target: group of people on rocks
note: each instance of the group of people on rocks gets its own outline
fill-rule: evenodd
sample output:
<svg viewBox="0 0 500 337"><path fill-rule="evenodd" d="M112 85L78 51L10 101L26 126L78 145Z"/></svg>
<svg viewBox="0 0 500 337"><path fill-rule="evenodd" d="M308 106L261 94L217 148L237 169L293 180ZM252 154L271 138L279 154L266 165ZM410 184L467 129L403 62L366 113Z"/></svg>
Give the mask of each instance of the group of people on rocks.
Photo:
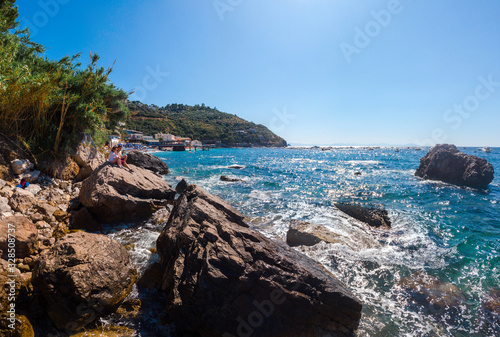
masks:
<svg viewBox="0 0 500 337"><path fill-rule="evenodd" d="M126 162L127 158L127 155L123 155L122 152L122 145L120 144L112 147L109 157L108 161L112 164L116 164L120 167L124 167L130 171L130 172L134 172L133 171L128 165Z"/></svg>

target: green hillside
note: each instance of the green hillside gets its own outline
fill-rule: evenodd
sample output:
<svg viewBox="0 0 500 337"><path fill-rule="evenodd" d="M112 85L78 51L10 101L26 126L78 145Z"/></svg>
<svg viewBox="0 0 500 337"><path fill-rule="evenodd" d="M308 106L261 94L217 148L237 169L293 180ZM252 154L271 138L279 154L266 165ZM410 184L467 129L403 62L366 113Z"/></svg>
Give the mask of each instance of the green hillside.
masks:
<svg viewBox="0 0 500 337"><path fill-rule="evenodd" d="M274 146L281 147L286 146L286 141L272 132L265 126L246 121L234 115L222 112L214 108L207 107L203 104L192 106L180 104L171 104L164 107L151 106L137 101L132 102L128 101L130 116L127 122L127 128L142 132L147 135L153 135L160 132L167 133L199 140L207 144L214 144L219 141L224 146Z"/></svg>

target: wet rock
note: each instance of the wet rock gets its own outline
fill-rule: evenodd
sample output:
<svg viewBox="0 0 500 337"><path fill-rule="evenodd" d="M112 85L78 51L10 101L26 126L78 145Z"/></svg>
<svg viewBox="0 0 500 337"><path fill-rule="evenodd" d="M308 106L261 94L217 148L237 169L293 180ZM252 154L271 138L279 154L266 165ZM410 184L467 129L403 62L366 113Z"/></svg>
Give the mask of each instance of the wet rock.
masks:
<svg viewBox="0 0 500 337"><path fill-rule="evenodd" d="M32 193L21 188L15 188L12 195L9 200L9 204L12 209L18 212L24 213L34 205L36 201L35 197Z"/></svg>
<svg viewBox="0 0 500 337"><path fill-rule="evenodd" d="M337 233L322 225L317 225L302 221L292 220L287 234L286 241L288 245L292 247L301 246L313 246L321 242L324 242L334 244L340 244L348 247L356 251L360 251L364 249L380 248L381 244L376 240L363 228L357 227L356 224L351 224L350 232L348 236Z"/></svg>
<svg viewBox="0 0 500 337"><path fill-rule="evenodd" d="M163 161L157 157L151 154L145 153L141 151L134 150L127 153L127 163L152 171L161 175L169 175L169 168L167 164Z"/></svg>
<svg viewBox="0 0 500 337"><path fill-rule="evenodd" d="M474 156L468 155L459 151L454 145L444 144L433 147L420 161L420 165L416 171L415 175L424 179L441 181L461 186L467 186L475 188L486 188L493 179L494 175L494 170L492 165L485 159Z"/></svg>
<svg viewBox="0 0 500 337"><path fill-rule="evenodd" d="M348 215L373 227L378 228L385 228L387 229L391 227L391 222L388 216L387 210L380 208L368 207L356 204L335 203L334 205L341 211Z"/></svg>
<svg viewBox="0 0 500 337"><path fill-rule="evenodd" d="M441 315L450 310L456 310L459 305L467 303L465 297L458 287L450 283L444 282L435 277L422 272L415 272L415 273L404 279L396 286L409 292L411 299L413 303L423 307L434 315Z"/></svg>
<svg viewBox="0 0 500 337"><path fill-rule="evenodd" d="M172 202L175 196L175 191L160 177L150 171L136 167L134 167L134 172L130 172L122 168L106 163L93 172L91 176L83 181L79 197L80 201L96 219L105 222L109 222L128 221L133 218L150 216L159 206L165 206L167 203Z"/></svg>
<svg viewBox="0 0 500 337"><path fill-rule="evenodd" d="M11 318L3 314L0 317L0 335L4 337L34 337L35 335L33 328L30 322L26 316L22 315L15 315L13 325L16 327L13 330L10 326L12 323L12 321L8 319Z"/></svg>
<svg viewBox="0 0 500 337"><path fill-rule="evenodd" d="M47 312L54 323L58 328L63 329L70 321L75 328L81 328L92 322L98 317L107 313L124 300L130 292L137 277L137 272L131 261L127 252L120 243L105 236L80 232L69 234L62 238L49 250L43 252L41 257L37 260L33 273L33 284L35 291L40 292L47 302Z"/></svg>
<svg viewBox="0 0 500 337"><path fill-rule="evenodd" d="M11 162L11 166L12 170L15 175L19 175L30 169L32 169L34 166L29 160L25 159L16 159L12 161Z"/></svg>
<svg viewBox="0 0 500 337"><path fill-rule="evenodd" d="M489 293L484 299L482 304L483 314L483 318L480 324L481 330L485 336L494 335L494 333L500 331L500 288L492 288Z"/></svg>
<svg viewBox="0 0 500 337"><path fill-rule="evenodd" d="M226 176L225 177L224 175L220 177L221 182L222 181L231 182L243 182L245 181L240 179L234 178L233 178Z"/></svg>
<svg viewBox="0 0 500 337"><path fill-rule="evenodd" d="M150 290L157 289L161 288L163 273L164 270L159 262L155 262L146 269L142 277L138 279L137 285L141 287L146 288Z"/></svg>
<svg viewBox="0 0 500 337"><path fill-rule="evenodd" d="M116 313L129 320L137 317L141 308L142 305L141 300L137 299L128 299L130 300L125 300L116 311Z"/></svg>
<svg viewBox="0 0 500 337"><path fill-rule="evenodd" d="M99 224L85 207L84 207L77 211L72 213L70 220L70 224L72 229L81 229L90 232L102 232L103 230L101 225Z"/></svg>
<svg viewBox="0 0 500 337"><path fill-rule="evenodd" d="M228 166L228 168L233 169L242 169L246 167L242 165L233 164L233 165Z"/></svg>
<svg viewBox="0 0 500 337"><path fill-rule="evenodd" d="M154 213L151 219L153 222L153 223L158 225L159 224L165 223L168 219L170 215L171 210L167 207L163 207Z"/></svg>
<svg viewBox="0 0 500 337"><path fill-rule="evenodd" d="M8 233L15 233L15 242L16 258L23 258L37 252L38 248L38 231L35 225L27 218L23 216L11 216L0 221L0 248L4 253L4 259L6 256L9 242L8 241ZM11 231L15 228L15 232Z"/></svg>
<svg viewBox="0 0 500 337"><path fill-rule="evenodd" d="M346 287L322 266L280 242L273 241L247 226L239 212L216 196L211 195L195 185L191 185L177 200L171 215L157 242L157 247L163 274L158 280L167 296L166 312L181 330L205 336L238 335L273 336L351 336L358 325L361 314L361 303Z"/></svg>

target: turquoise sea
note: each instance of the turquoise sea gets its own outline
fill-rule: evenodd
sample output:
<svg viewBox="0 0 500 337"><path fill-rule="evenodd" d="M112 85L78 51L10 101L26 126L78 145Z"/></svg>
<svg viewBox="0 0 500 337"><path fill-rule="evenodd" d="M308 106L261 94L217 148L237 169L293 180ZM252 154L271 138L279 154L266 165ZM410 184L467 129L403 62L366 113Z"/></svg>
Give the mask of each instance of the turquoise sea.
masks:
<svg viewBox="0 0 500 337"><path fill-rule="evenodd" d="M499 317L495 322L483 307L491 292L500 287L500 148L494 148L492 153L484 153L475 148L460 148L464 152L486 158L493 165L497 175L486 191L459 187L440 182L424 181L413 175L426 150L382 148L371 150L364 148L336 148L326 151L319 149L279 149L256 148L252 149L215 149L208 151L184 152L156 152L156 156L168 163L172 173L164 178L174 186L183 178L202 187L232 204L244 214L252 225L269 237L284 241L291 220L299 220L323 226L338 235L339 239L335 244L321 243L311 247L297 249L321 263L346 285L363 303L363 315L357 335L361 337L412 336L500 336ZM156 257L150 253L162 227L147 221L142 225L112 230L108 235L126 244L134 243L134 247L129 253L141 272ZM382 205L388 210L392 223L391 230L370 229L343 215L333 204L338 201ZM406 279L417 273L433 281L435 286L423 289L422 293L408 291L400 285L409 283ZM224 182L220 180L222 174L244 182ZM227 168L232 164L243 165L239 170ZM144 331L144 324L132 326ZM133 323L121 321L125 326Z"/></svg>
<svg viewBox="0 0 500 337"><path fill-rule="evenodd" d="M487 191L458 187L439 182L423 181L413 174L427 150L402 149L397 153L392 147L372 150L360 148L334 149L325 152L320 149L257 149L221 149L191 152L161 152L155 154L170 165L171 173L166 179L174 185L181 178L201 186L231 203L247 216L253 225L270 237L285 239L290 221L295 219L326 226L345 238L345 243L323 244L301 250L325 266L351 289L364 303L363 316L357 336L500 336L497 324L487 324L488 317L482 308L482 303L492 289L500 287L500 149L495 148L492 153L484 153L475 148L460 149L464 152L486 158L498 173ZM457 307L434 310L402 291L399 285L404 279L418 270L459 288L461 301ZM364 229L346 220L333 205L336 201L355 202L384 205L389 212L393 225L390 231ZM232 183L220 181L221 174L241 179L245 182ZM243 165L244 169L236 170L227 168L233 164Z"/></svg>

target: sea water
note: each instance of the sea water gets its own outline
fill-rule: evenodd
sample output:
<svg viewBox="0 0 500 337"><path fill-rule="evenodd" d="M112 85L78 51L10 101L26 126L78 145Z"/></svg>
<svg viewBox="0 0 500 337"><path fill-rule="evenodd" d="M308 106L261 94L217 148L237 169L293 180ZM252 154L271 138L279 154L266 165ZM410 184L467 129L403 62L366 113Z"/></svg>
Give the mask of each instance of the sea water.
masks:
<svg viewBox="0 0 500 337"><path fill-rule="evenodd" d="M425 181L413 175L426 151L404 148L397 152L392 148L275 149L257 148L252 149L213 149L209 151L183 152L159 152L154 154L169 164L171 174L164 178L174 186L182 177L192 184L197 184L232 204L243 213L254 227L269 237L278 240L285 240L291 220L300 220L326 227L343 239L334 244L321 243L313 247L298 249L322 264L348 287L363 302L363 314L357 336L500 336L497 325L488 324L482 304L491 289L500 287L500 151L497 147L490 153L482 153L478 148L462 148L463 152L486 158L499 173L486 190L471 189L433 181ZM416 272L423 272L441 281L457 286L463 299L456 307L433 310L401 291L401 282ZM392 225L390 230L367 229L350 220L333 206L335 202L356 202L371 205L382 205L388 210ZM158 234L147 226L140 229L147 239L137 249L149 248ZM135 251L135 259L142 269L148 256ZM244 182L225 182L220 180L222 174ZM229 168L233 163L244 167L238 170ZM124 232L118 231L114 236L120 240Z"/></svg>

